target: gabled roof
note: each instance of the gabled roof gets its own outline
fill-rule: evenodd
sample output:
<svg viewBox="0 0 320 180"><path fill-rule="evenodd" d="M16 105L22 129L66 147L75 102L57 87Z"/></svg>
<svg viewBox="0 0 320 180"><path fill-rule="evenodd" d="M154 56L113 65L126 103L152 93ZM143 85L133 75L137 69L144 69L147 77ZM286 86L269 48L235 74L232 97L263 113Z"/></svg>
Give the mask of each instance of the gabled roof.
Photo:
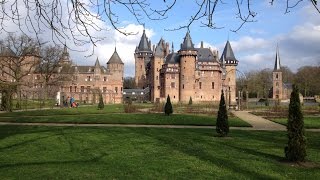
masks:
<svg viewBox="0 0 320 180"><path fill-rule="evenodd" d="M5 57L16 57L16 54L8 47L3 47L5 48L1 48L0 56Z"/></svg>
<svg viewBox="0 0 320 180"><path fill-rule="evenodd" d="M276 54L275 61L274 71L278 71L281 70L280 60L279 49L277 44Z"/></svg>
<svg viewBox="0 0 320 180"><path fill-rule="evenodd" d="M235 58L235 57L229 41L227 41L227 42L224 49L220 59L221 62L223 58L227 61L231 60L236 61L238 60Z"/></svg>
<svg viewBox="0 0 320 180"><path fill-rule="evenodd" d="M181 45L181 50L193 50L194 48L194 43L193 45L192 40L190 36L189 31L186 33L186 35L182 44Z"/></svg>
<svg viewBox="0 0 320 180"><path fill-rule="evenodd" d="M143 33L139 43L139 46L137 47L138 51L149 52L151 52L151 47L149 46L149 42L147 37L145 33L145 30L143 30Z"/></svg>
<svg viewBox="0 0 320 180"><path fill-rule="evenodd" d="M178 54L179 53L172 53L168 54L165 60L165 63L168 64L175 64L179 63L180 58Z"/></svg>
<svg viewBox="0 0 320 180"><path fill-rule="evenodd" d="M106 63L109 64L124 64L118 54L116 48L115 49L115 50L113 54L110 58L108 62Z"/></svg>
<svg viewBox="0 0 320 180"><path fill-rule="evenodd" d="M209 48L195 48L197 51L197 57L199 62L211 62L215 61L215 58L212 52Z"/></svg>
<svg viewBox="0 0 320 180"><path fill-rule="evenodd" d="M163 46L164 44L164 40L161 38L155 50L155 52L154 56L160 57L164 57L164 50Z"/></svg>

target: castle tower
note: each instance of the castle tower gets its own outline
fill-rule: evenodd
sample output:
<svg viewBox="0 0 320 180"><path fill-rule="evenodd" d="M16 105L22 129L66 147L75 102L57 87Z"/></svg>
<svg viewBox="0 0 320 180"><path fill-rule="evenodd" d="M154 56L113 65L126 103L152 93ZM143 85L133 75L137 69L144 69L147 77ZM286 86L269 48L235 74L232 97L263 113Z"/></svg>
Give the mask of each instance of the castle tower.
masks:
<svg viewBox="0 0 320 180"><path fill-rule="evenodd" d="M150 62L150 58L152 55L151 45L151 41L148 41L148 39L145 33L145 30L143 30L143 33L139 44L136 48L134 56L135 56L135 82L137 87L140 88L146 88L148 83L146 77L147 76L146 73L147 64Z"/></svg>
<svg viewBox="0 0 320 180"><path fill-rule="evenodd" d="M224 49L220 59L221 65L222 63L223 68L225 68L225 75L224 86L227 93L226 95L226 99L228 99L227 103L230 105L236 105L236 66L238 65L238 61L235 57L229 41L227 41L227 42Z"/></svg>
<svg viewBox="0 0 320 180"><path fill-rule="evenodd" d="M71 63L69 52L68 53L67 47L65 44L64 47L63 52L59 61L59 64L64 65L70 65Z"/></svg>
<svg viewBox="0 0 320 180"><path fill-rule="evenodd" d="M122 101L123 82L124 68L124 64L118 54L116 48L115 49L113 55L112 55L107 63L107 70L108 70L110 74L108 84L113 91L114 93L113 102L116 103L121 103Z"/></svg>
<svg viewBox="0 0 320 180"><path fill-rule="evenodd" d="M155 47L154 55L150 62L150 83L151 101L155 103L158 98L160 101L160 70L164 62L164 58L165 58L168 52L168 44L166 44L164 40L161 38L156 48Z"/></svg>
<svg viewBox="0 0 320 180"><path fill-rule="evenodd" d="M194 97L195 90L194 88L196 68L196 62L197 52L191 39L189 32L187 32L183 42L180 49L178 53L180 57L180 81L179 85L180 85L179 91L180 102L188 102L190 98L190 97Z"/></svg>
<svg viewBox="0 0 320 180"><path fill-rule="evenodd" d="M275 64L273 72L273 99L282 99L283 97L283 88L282 83L283 85L282 79L282 75L280 61L279 49L277 45L276 53Z"/></svg>

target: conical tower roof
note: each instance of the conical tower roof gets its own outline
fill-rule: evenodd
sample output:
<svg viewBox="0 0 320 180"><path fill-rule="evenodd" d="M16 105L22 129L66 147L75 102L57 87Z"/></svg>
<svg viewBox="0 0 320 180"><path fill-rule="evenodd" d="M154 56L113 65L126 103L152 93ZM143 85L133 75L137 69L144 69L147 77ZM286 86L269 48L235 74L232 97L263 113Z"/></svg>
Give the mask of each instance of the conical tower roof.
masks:
<svg viewBox="0 0 320 180"><path fill-rule="evenodd" d="M100 66L100 62L99 64L98 56L95 63L95 67L99 68Z"/></svg>
<svg viewBox="0 0 320 180"><path fill-rule="evenodd" d="M143 30L143 33L139 43L138 47L137 47L139 51L147 52L151 52L151 47L149 46L149 42L145 32L145 30Z"/></svg>
<svg viewBox="0 0 320 180"><path fill-rule="evenodd" d="M118 54L116 48L115 49L115 50L113 54L110 58L108 62L106 63L109 64L124 64Z"/></svg>
<svg viewBox="0 0 320 180"><path fill-rule="evenodd" d="M189 31L186 33L186 35L182 44L181 45L181 50L193 50L194 48L194 43L193 45L192 41Z"/></svg>
<svg viewBox="0 0 320 180"><path fill-rule="evenodd" d="M280 60L279 49L277 44L276 54L275 61L274 71L279 71L281 69Z"/></svg>
<svg viewBox="0 0 320 180"><path fill-rule="evenodd" d="M163 57L164 55L164 50L163 46L164 44L164 40L161 38L155 50L155 54L154 55L158 57Z"/></svg>
<svg viewBox="0 0 320 180"><path fill-rule="evenodd" d="M237 59L235 57L229 41L229 39L226 44L220 59L221 62L224 58L225 61L231 61L229 60L237 61Z"/></svg>

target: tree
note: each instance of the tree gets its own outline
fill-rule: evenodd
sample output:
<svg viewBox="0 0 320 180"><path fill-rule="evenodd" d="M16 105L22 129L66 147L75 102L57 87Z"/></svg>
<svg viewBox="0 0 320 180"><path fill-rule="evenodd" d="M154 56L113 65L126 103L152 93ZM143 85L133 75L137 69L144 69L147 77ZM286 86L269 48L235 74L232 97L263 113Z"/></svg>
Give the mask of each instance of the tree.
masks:
<svg viewBox="0 0 320 180"><path fill-rule="evenodd" d="M173 108L171 102L170 97L168 94L167 99L164 110L165 110L165 115L169 115L173 113Z"/></svg>
<svg viewBox="0 0 320 180"><path fill-rule="evenodd" d="M191 95L188 103L188 105L192 105L192 98Z"/></svg>
<svg viewBox="0 0 320 180"><path fill-rule="evenodd" d="M299 67L298 71L295 76L295 82L301 89L301 93L305 96L310 96L319 95L320 93L320 80L319 76L320 72L320 66L305 66L300 68Z"/></svg>
<svg viewBox="0 0 320 180"><path fill-rule="evenodd" d="M0 32L11 32L6 24L17 24L17 29L25 34L29 33L38 36L44 32L49 31L51 36L52 41L64 44L66 39L72 39L76 45L81 46L87 43L92 43L95 47L96 43L106 38L98 36L110 28L104 26L102 22L106 22L113 28L119 32L128 35L133 34L133 32L128 32L121 28L122 17L130 15L140 24L144 23L145 19L154 20L159 20L166 19L171 17L171 12L175 12L175 7L180 8L185 8L177 5L177 0L150 1L144 0L105 0L89 1L57 0L53 1L27 0L22 1L16 0L1 1L0 25L1 27ZM201 1L190 1L194 10L190 12L190 16L186 18L187 20L185 24L169 30L184 29L189 29L191 25L196 22L200 22L202 26L213 29L220 28L215 22L215 16L217 9L227 2L219 0L203 0ZM244 24L256 21L257 13L252 7L252 1L248 0L227 1L231 5L230 9L234 9L235 18L239 19L239 26L232 31L238 31ZM286 6L285 13L287 13L303 1L300 0L294 1L286 0ZM310 2L319 14L320 12L317 6L317 0L311 0ZM279 1L270 0L271 5Z"/></svg>
<svg viewBox="0 0 320 180"><path fill-rule="evenodd" d="M296 162L300 162L305 161L306 153L306 140L304 126L303 115L301 109L300 101L299 96L299 91L297 86L293 84L293 90L291 94L289 108L288 122L287 126L288 140L288 146L285 147L285 156L287 160Z"/></svg>
<svg viewBox="0 0 320 180"><path fill-rule="evenodd" d="M104 105L103 98L101 93L99 93L99 98L98 109L100 110L104 109Z"/></svg>
<svg viewBox="0 0 320 180"><path fill-rule="evenodd" d="M134 77L126 77L124 78L123 87L125 89L132 89L136 88L135 81Z"/></svg>
<svg viewBox="0 0 320 180"><path fill-rule="evenodd" d="M216 131L219 135L223 137L228 135L229 131L229 127L227 111L226 106L223 90L221 92L221 96L219 106L218 114L216 124Z"/></svg>

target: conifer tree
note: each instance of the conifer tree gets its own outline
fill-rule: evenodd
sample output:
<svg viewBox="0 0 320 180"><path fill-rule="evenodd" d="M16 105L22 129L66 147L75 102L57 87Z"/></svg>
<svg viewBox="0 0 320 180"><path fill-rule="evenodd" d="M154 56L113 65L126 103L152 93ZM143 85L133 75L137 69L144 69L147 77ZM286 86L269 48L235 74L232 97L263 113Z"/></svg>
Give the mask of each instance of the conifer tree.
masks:
<svg viewBox="0 0 320 180"><path fill-rule="evenodd" d="M169 115L173 113L173 108L171 102L170 97L168 94L167 99L164 110L165 110L165 115Z"/></svg>
<svg viewBox="0 0 320 180"><path fill-rule="evenodd" d="M100 110L104 109L104 104L102 95L100 92L99 96L99 100L98 109Z"/></svg>
<svg viewBox="0 0 320 180"><path fill-rule="evenodd" d="M301 161L299 162L305 161L306 153L306 139L304 131L304 126L303 115L301 109L300 101L299 96L299 91L296 85L293 85L293 90L291 94L289 107L289 111L287 128L288 144L285 148L285 156L287 160L295 162Z"/></svg>
<svg viewBox="0 0 320 180"><path fill-rule="evenodd" d="M229 128L228 119L227 111L225 102L224 95L223 91L221 91L221 97L219 105L219 109L216 124L216 132L221 136L227 136L229 132Z"/></svg>
<svg viewBox="0 0 320 180"><path fill-rule="evenodd" d="M192 98L191 95L189 101L188 105L192 105Z"/></svg>

